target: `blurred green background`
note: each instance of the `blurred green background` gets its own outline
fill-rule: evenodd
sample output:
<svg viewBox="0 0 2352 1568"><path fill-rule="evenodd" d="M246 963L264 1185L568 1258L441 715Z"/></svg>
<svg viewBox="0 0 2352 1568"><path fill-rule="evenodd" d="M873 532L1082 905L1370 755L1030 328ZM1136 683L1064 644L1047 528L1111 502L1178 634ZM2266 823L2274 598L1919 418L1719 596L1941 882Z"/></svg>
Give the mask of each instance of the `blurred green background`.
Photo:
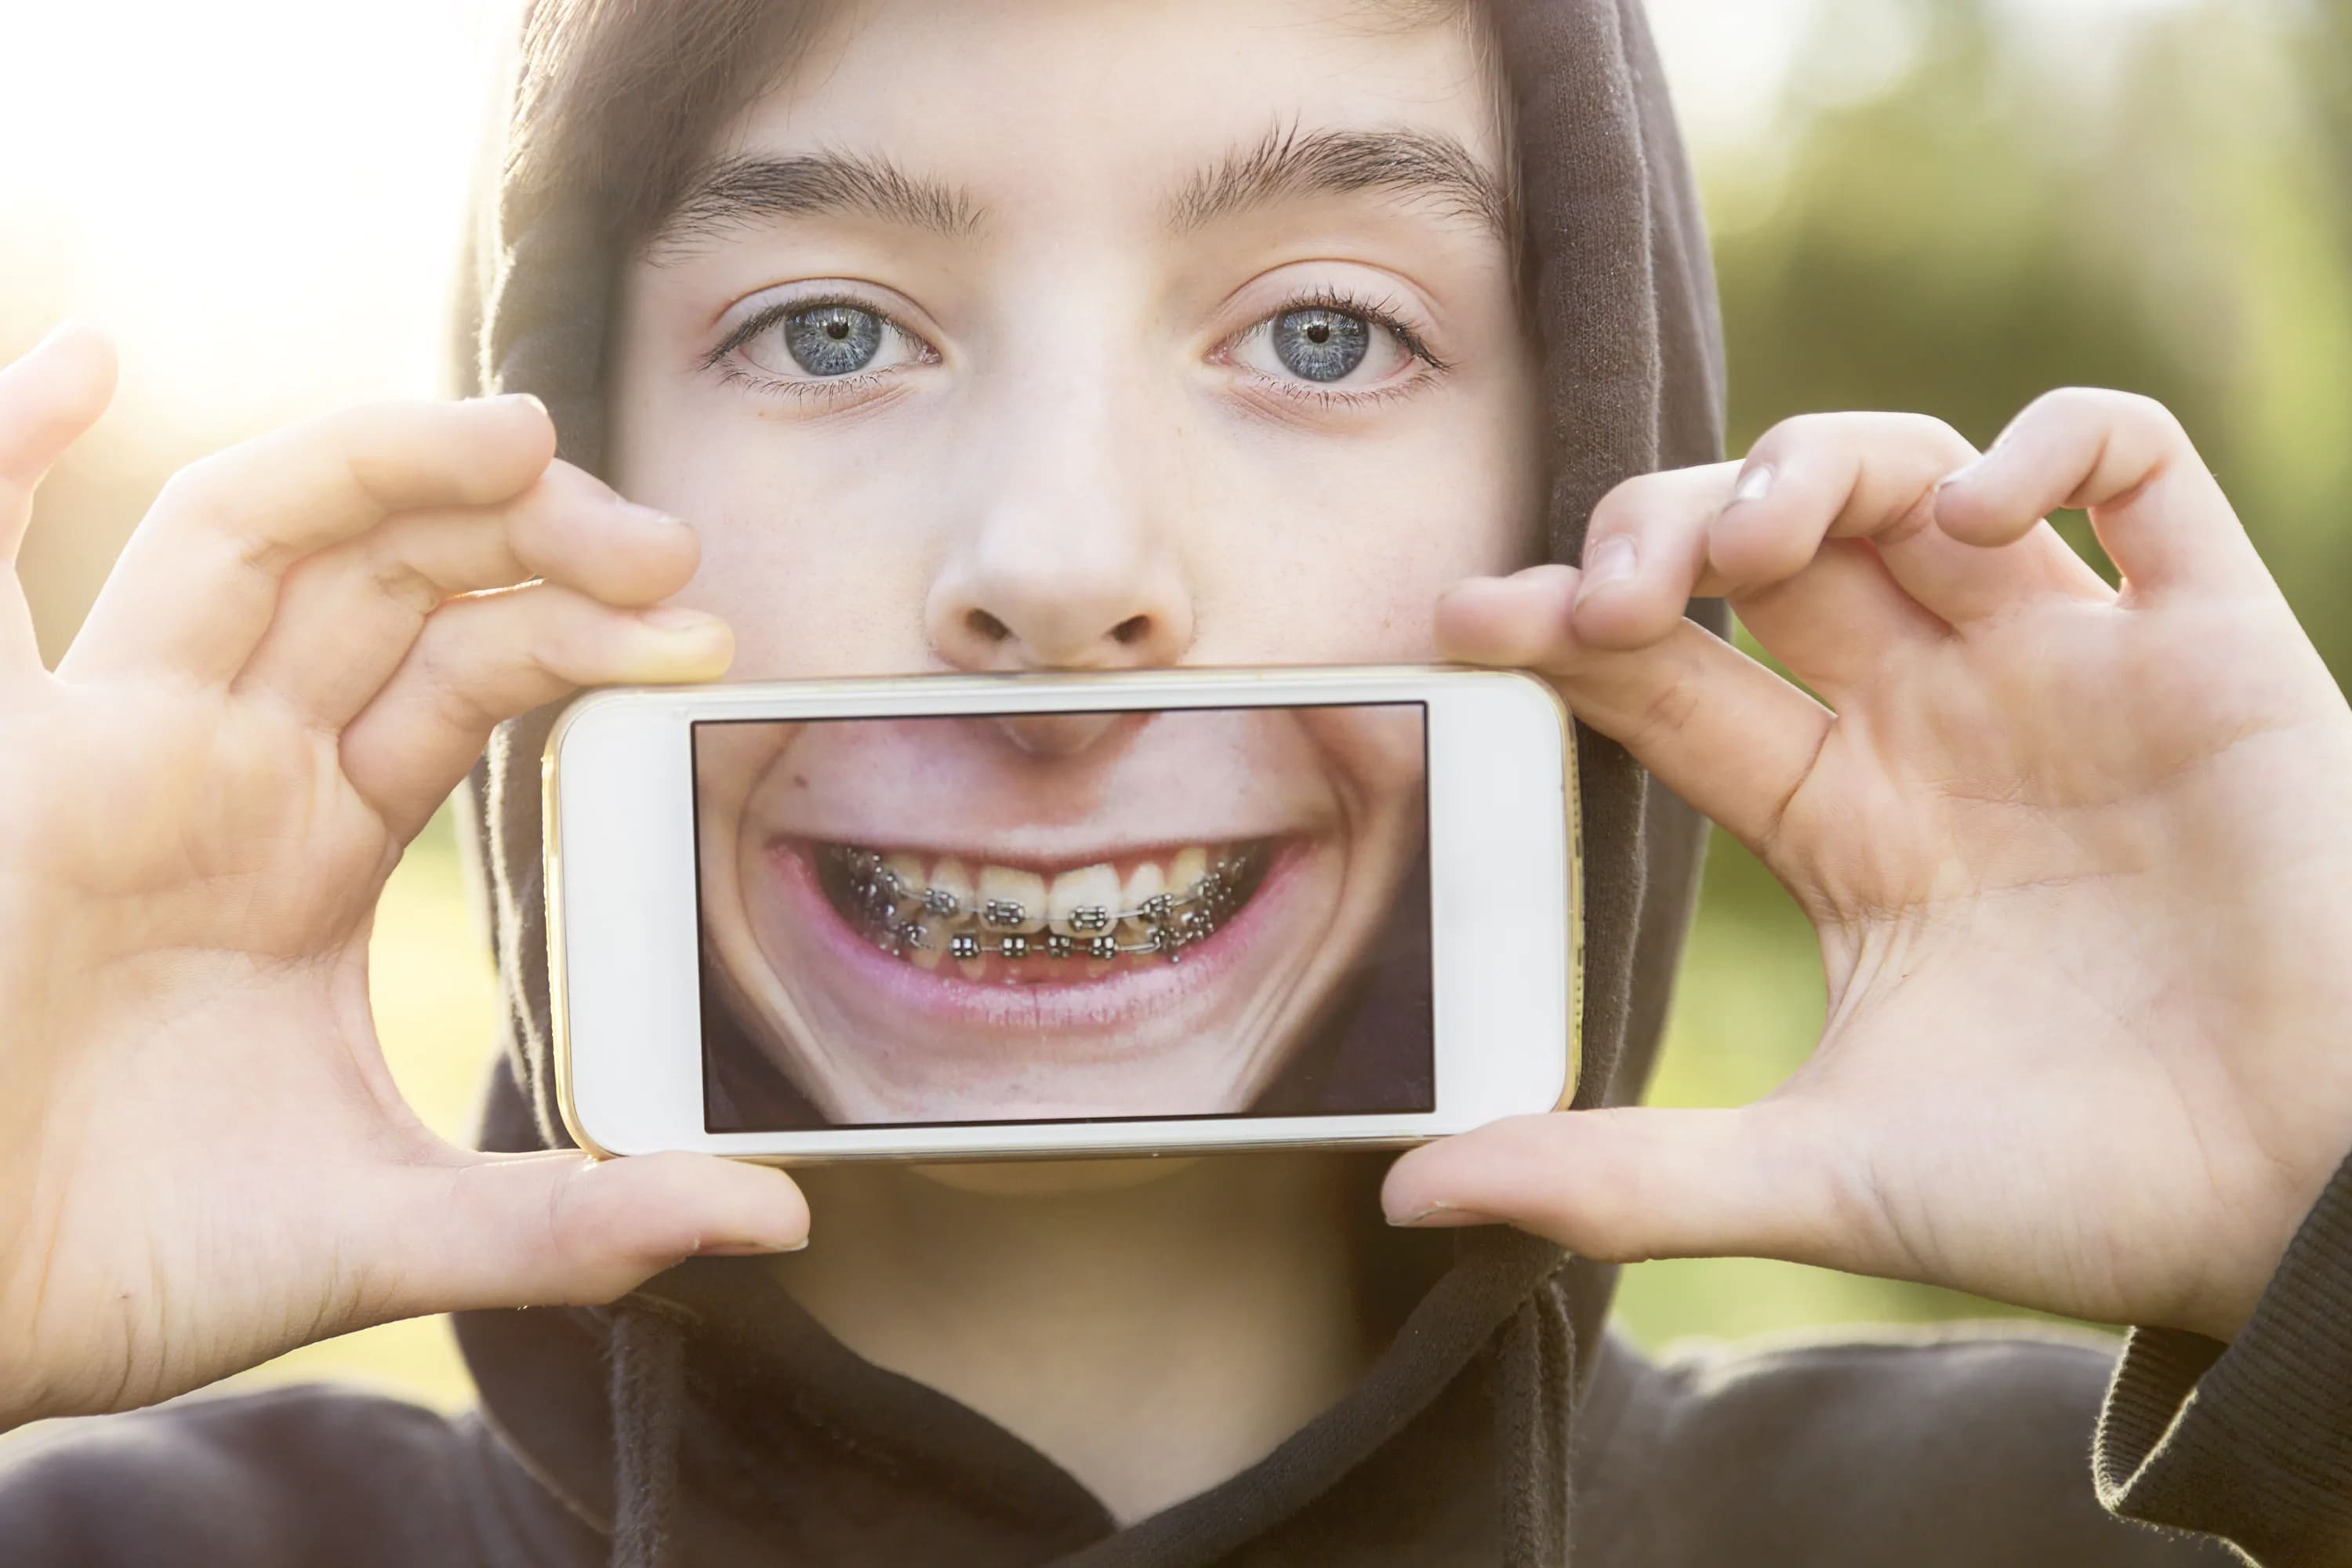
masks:
<svg viewBox="0 0 2352 1568"><path fill-rule="evenodd" d="M1715 233L1731 353L1735 448L1789 414L1826 408L1891 407L1939 414L1981 445L2037 393L2067 383L2119 385L2163 398L2184 417L2339 677L2352 666L2352 625L2332 605L2352 564L2352 0L1654 0L1653 9L1700 164ZM61 651L115 549L166 471L221 441L348 397L429 388L438 355L440 289L485 72L447 63L485 58L503 19L465 0L423 0L394 19L362 9L244 0L203 11L205 33L154 37L129 61L110 43L101 100L122 110L124 73L166 96L194 52L267 99L240 186L224 161L182 168L152 126L34 179L29 161L0 175L0 352L16 353L68 309L115 322L130 362L123 405L45 492L25 566L51 653ZM1823 1010L1814 944L1790 903L1749 858L1717 842L1654 1100L1685 1105L1737 1104L1771 1089L1811 1047ZM493 1032L491 984L445 815L409 853L387 893L375 936L377 1002L396 1073L432 1121L464 1129ZM1644 1264L1627 1272L1620 1321L1644 1342L1862 1321L1914 1321L2000 1310L1948 1294L1750 1260ZM247 1377L360 1376L454 1406L468 1394L439 1323L398 1324L310 1348ZM385 77L302 100L302 52L335 45L388 62ZM58 39L40 30L82 26L61 15L0 23L0 58ZM121 210L142 181L185 207ZM311 157L338 174L289 205ZM310 113L322 129L288 139L283 114ZM211 103L242 101L213 80Z"/></svg>

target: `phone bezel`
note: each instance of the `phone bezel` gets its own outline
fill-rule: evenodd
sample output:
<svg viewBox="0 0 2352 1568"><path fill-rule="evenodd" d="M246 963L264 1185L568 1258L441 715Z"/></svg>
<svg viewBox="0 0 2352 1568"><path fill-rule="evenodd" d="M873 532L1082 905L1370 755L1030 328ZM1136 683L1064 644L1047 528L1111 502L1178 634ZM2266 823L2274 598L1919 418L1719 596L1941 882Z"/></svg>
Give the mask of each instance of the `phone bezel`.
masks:
<svg viewBox="0 0 2352 1568"><path fill-rule="evenodd" d="M1422 666L947 676L607 689L577 700L553 725L542 759L545 873L553 1053L560 1111L574 1142L597 1157L683 1149L772 1163L1130 1156L1248 1149L1409 1145L1509 1115L1566 1106L1580 1071L1582 879L1572 724L1550 687L1521 672ZM690 727L694 722L1151 708L1275 707L1361 702L1426 703L1436 1094L1433 1111L1359 1115L833 1128L776 1132L710 1132L704 1125ZM1527 984L1485 984L1506 971Z"/></svg>

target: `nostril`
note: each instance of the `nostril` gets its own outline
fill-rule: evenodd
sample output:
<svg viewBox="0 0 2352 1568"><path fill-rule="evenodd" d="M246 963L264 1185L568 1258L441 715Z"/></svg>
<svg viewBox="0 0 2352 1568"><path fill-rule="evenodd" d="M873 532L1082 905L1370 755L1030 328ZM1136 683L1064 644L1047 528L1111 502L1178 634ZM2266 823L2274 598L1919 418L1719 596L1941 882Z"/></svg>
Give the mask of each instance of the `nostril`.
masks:
<svg viewBox="0 0 2352 1568"><path fill-rule="evenodd" d="M996 616L982 609L974 608L969 611L965 618L968 629L976 636L986 641L993 643L1007 640L1012 635L1009 626Z"/></svg>
<svg viewBox="0 0 2352 1568"><path fill-rule="evenodd" d="M1150 630L1150 617L1143 615L1137 615L1123 621L1113 628L1112 635L1115 640L1123 645L1131 645L1145 638Z"/></svg>

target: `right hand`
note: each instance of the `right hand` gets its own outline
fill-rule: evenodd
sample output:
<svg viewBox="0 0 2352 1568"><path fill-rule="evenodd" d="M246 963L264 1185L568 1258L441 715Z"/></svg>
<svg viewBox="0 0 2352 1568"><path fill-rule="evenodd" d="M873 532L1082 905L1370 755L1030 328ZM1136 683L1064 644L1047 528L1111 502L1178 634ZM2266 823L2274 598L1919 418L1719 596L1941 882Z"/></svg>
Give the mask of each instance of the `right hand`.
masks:
<svg viewBox="0 0 2352 1568"><path fill-rule="evenodd" d="M596 1163L575 1152L488 1156L444 1142L404 1105L385 1068L368 1003L368 938L379 894L402 851L479 754L493 726L585 684L714 679L732 651L723 622L655 603L686 584L698 559L694 535L557 460L546 411L528 397L369 407L284 430L202 461L173 479L140 527L57 673L44 669L14 563L37 481L111 397L112 353L94 332L65 328L0 375L0 1429L33 1416L131 1407L189 1389L302 1343L393 1318L469 1308L606 1301L689 1254L787 1249L806 1237L806 1206L781 1172L681 1153Z"/></svg>

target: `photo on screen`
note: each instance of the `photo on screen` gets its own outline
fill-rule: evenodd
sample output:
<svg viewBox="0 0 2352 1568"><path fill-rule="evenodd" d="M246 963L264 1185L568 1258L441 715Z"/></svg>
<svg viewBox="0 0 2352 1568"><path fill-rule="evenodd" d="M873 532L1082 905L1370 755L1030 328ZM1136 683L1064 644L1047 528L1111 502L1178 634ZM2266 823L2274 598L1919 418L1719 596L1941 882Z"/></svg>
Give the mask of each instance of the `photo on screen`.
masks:
<svg viewBox="0 0 2352 1568"><path fill-rule="evenodd" d="M713 1132L1065 1121L1426 1113L1435 1108L1426 706L1416 702L698 723L692 725L705 1122Z"/></svg>

